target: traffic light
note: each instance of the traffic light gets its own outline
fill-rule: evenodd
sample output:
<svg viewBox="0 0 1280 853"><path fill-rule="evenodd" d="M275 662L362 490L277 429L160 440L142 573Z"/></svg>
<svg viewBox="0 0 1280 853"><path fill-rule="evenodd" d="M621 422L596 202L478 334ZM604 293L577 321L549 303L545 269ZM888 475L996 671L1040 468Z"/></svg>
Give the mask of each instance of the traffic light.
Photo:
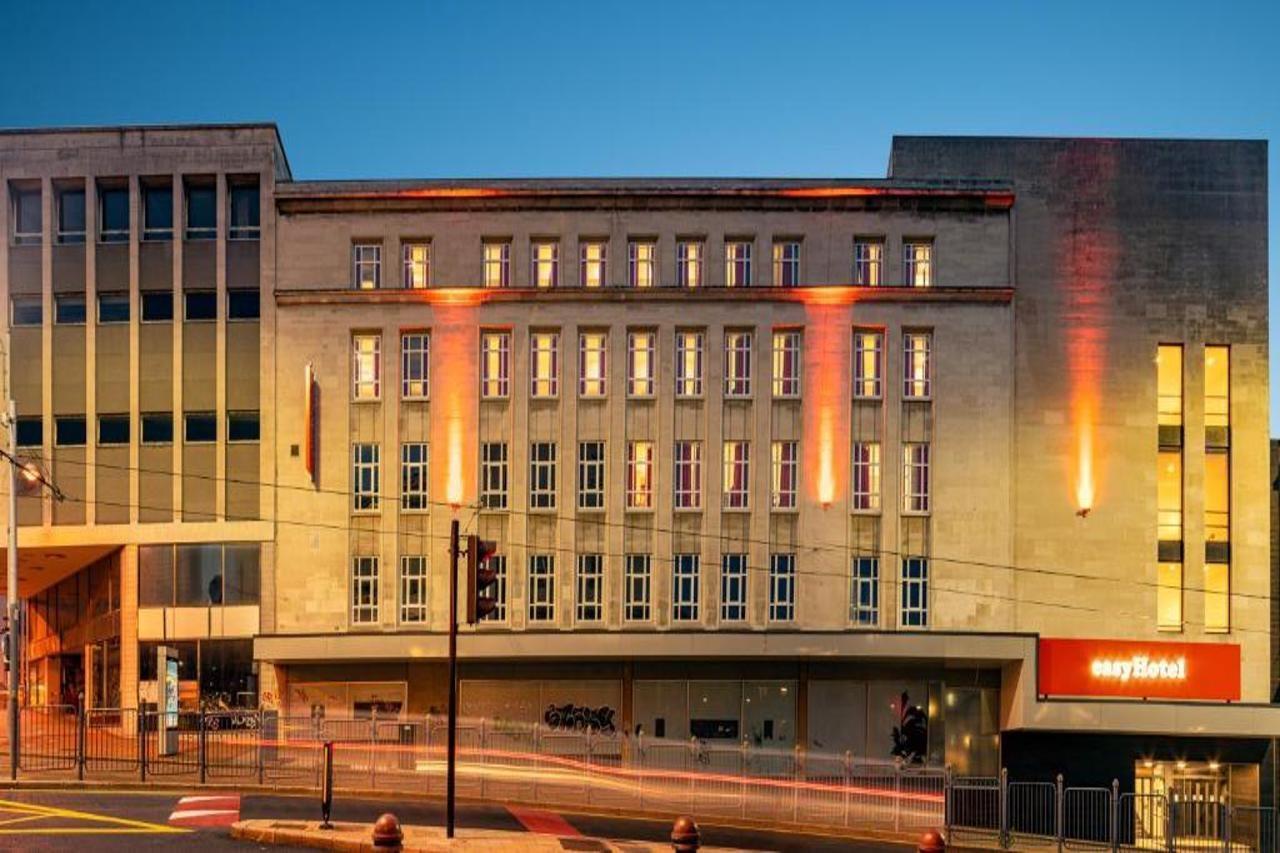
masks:
<svg viewBox="0 0 1280 853"><path fill-rule="evenodd" d="M498 577L497 571L489 564L496 553L497 546L495 542L483 540L473 534L467 537L467 601L466 622L473 625L494 613L499 605L496 597Z"/></svg>

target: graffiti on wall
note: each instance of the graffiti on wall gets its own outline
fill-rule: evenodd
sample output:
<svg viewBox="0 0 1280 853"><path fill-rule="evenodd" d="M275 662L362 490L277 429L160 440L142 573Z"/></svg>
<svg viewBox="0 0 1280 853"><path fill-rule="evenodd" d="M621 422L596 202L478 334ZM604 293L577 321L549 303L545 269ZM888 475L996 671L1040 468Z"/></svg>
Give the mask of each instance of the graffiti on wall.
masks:
<svg viewBox="0 0 1280 853"><path fill-rule="evenodd" d="M570 703L562 705L552 703L547 706L543 716L544 723L550 728L574 731L589 731L607 734L612 734L615 730L614 718L616 710L606 705L594 708Z"/></svg>

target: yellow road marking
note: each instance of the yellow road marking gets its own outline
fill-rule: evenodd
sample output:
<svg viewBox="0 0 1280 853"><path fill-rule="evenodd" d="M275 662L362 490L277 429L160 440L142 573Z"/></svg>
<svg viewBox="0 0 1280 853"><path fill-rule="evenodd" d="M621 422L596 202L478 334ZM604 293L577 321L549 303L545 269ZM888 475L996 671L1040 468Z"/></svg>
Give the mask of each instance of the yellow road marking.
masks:
<svg viewBox="0 0 1280 853"><path fill-rule="evenodd" d="M27 814L33 820L48 817L60 817L65 819L107 824L107 827L82 827L31 829L0 829L0 834L30 834L55 831L61 834L91 834L95 833L118 834L164 833L169 834L187 833L186 829L131 819L32 803L25 803L0 799L0 809Z"/></svg>
<svg viewBox="0 0 1280 853"><path fill-rule="evenodd" d="M40 814L29 814L28 816L7 819L0 822L0 826L7 826L19 823L44 819L51 816L50 815Z"/></svg>

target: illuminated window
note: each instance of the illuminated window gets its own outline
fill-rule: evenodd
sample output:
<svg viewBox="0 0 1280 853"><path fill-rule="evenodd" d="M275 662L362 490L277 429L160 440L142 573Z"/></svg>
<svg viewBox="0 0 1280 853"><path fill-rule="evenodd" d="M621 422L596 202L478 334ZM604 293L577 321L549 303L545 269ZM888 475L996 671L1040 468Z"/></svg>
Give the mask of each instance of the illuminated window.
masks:
<svg viewBox="0 0 1280 853"><path fill-rule="evenodd" d="M725 243L725 287L746 287L751 285L751 241L732 240Z"/></svg>
<svg viewBox="0 0 1280 853"><path fill-rule="evenodd" d="M603 615L603 556L599 554L580 554L577 560L575 615L578 622L599 622Z"/></svg>
<svg viewBox="0 0 1280 853"><path fill-rule="evenodd" d="M354 556L352 562L352 583L351 620L353 624L369 624L378 622L379 593L378 588L378 556Z"/></svg>
<svg viewBox="0 0 1280 853"><path fill-rule="evenodd" d="M651 618L651 557L646 554L627 554L625 558L624 585L624 619L629 622L648 622Z"/></svg>
<svg viewBox="0 0 1280 853"><path fill-rule="evenodd" d="M904 276L905 284L910 287L930 287L933 282L933 243L928 241L910 240L903 243L904 266Z"/></svg>
<svg viewBox="0 0 1280 853"><path fill-rule="evenodd" d="M770 555L769 590L769 606L768 617L771 622L789 622L795 619L795 555L788 553L775 553Z"/></svg>
<svg viewBox="0 0 1280 853"><path fill-rule="evenodd" d="M928 627L928 560L923 557L914 556L902 558L901 603L901 625L905 627Z"/></svg>
<svg viewBox="0 0 1280 853"><path fill-rule="evenodd" d="M578 508L584 510L599 510L605 508L605 444L601 441L579 442L578 467Z"/></svg>
<svg viewBox="0 0 1280 853"><path fill-rule="evenodd" d="M904 368L904 381L903 394L904 398L923 399L931 397L931 334L927 332L905 332L903 336Z"/></svg>
<svg viewBox="0 0 1280 853"><path fill-rule="evenodd" d="M672 609L673 622L694 621L699 620L700 576L699 566L700 560L699 554L675 554L673 561Z"/></svg>
<svg viewBox="0 0 1280 853"><path fill-rule="evenodd" d="M797 241L782 241L773 243L773 285L780 287L794 287L800 285L800 271L801 243Z"/></svg>
<svg viewBox="0 0 1280 853"><path fill-rule="evenodd" d="M508 508L508 445L504 442L484 442L481 446L480 503L485 509L502 510Z"/></svg>
<svg viewBox="0 0 1280 853"><path fill-rule="evenodd" d="M850 618L855 625L875 627L879 622L879 558L872 556L859 556L852 559L851 603Z"/></svg>
<svg viewBox="0 0 1280 853"><path fill-rule="evenodd" d="M879 442L869 442L861 441L853 443L852 458L853 467L852 474L852 508L856 511L873 512L881 510L881 447Z"/></svg>
<svg viewBox="0 0 1280 853"><path fill-rule="evenodd" d="M428 470L429 460L428 445L424 443L404 443L401 447L402 451L401 466L401 510L428 510Z"/></svg>
<svg viewBox="0 0 1280 853"><path fill-rule="evenodd" d="M629 243L629 271L628 280L629 286L637 288L649 288L657 285L657 247L655 242L651 241L634 240Z"/></svg>
<svg viewBox="0 0 1280 853"><path fill-rule="evenodd" d="M798 460L798 444L794 441L773 441L771 445L771 508L781 510L794 509L797 504Z"/></svg>
<svg viewBox="0 0 1280 853"><path fill-rule="evenodd" d="M580 333L579 362L579 396L588 398L601 397L606 395L607 379L606 363L607 349L607 335L601 332Z"/></svg>
<svg viewBox="0 0 1280 853"><path fill-rule="evenodd" d="M628 446L626 492L627 509L653 509L654 444L650 441L629 441Z"/></svg>
<svg viewBox="0 0 1280 853"><path fill-rule="evenodd" d="M1217 450L1206 451L1204 459L1205 467L1204 498L1205 512L1204 521L1206 548L1206 560L1213 562L1227 562L1230 538L1230 458L1227 452Z"/></svg>
<svg viewBox="0 0 1280 853"><path fill-rule="evenodd" d="M1183 565L1179 563L1170 563L1162 562L1157 564L1157 606L1158 626L1159 630L1181 630L1183 626Z"/></svg>
<svg viewBox="0 0 1280 853"><path fill-rule="evenodd" d="M699 331L678 330L675 335L676 343L676 368L675 372L676 384L675 392L677 397L700 397L703 392L703 354L704 334Z"/></svg>
<svg viewBox="0 0 1280 853"><path fill-rule="evenodd" d="M555 620L555 567L554 556L549 554L534 554L529 556L528 587L528 621L533 622L549 622Z"/></svg>
<svg viewBox="0 0 1280 853"><path fill-rule="evenodd" d="M903 508L905 513L921 514L930 512L930 446L926 443L904 443L903 448L903 495L904 499Z"/></svg>
<svg viewBox="0 0 1280 853"><path fill-rule="evenodd" d="M554 332L532 332L530 336L530 395L534 398L550 398L558 395L558 348L559 334Z"/></svg>
<svg viewBox="0 0 1280 853"><path fill-rule="evenodd" d="M426 332L402 333L401 340L402 362L402 398L407 399L427 399L429 389L429 336Z"/></svg>
<svg viewBox="0 0 1280 853"><path fill-rule="evenodd" d="M745 441L732 440L723 442L723 470L724 482L722 498L722 508L728 510L748 509L749 505L750 461L750 443Z"/></svg>
<svg viewBox="0 0 1280 853"><path fill-rule="evenodd" d="M357 243L352 246L353 280L353 287L357 289L368 290L380 288L381 245L374 243Z"/></svg>
<svg viewBox="0 0 1280 853"><path fill-rule="evenodd" d="M1162 450L1158 454L1157 499L1158 523L1158 541L1180 543L1183 538L1182 497L1183 488L1182 456L1179 451Z"/></svg>
<svg viewBox="0 0 1280 853"><path fill-rule="evenodd" d="M39 245L42 240L42 224L43 218L41 189L37 188L21 189L11 188L14 221L13 238L16 245L30 244Z"/></svg>
<svg viewBox="0 0 1280 853"><path fill-rule="evenodd" d="M628 333L628 395L634 397L649 397L654 394L656 366L655 356L656 334L650 331Z"/></svg>
<svg viewBox="0 0 1280 853"><path fill-rule="evenodd" d="M742 553L722 555L720 618L722 622L744 621L746 617L747 591L747 555Z"/></svg>
<svg viewBox="0 0 1280 853"><path fill-rule="evenodd" d="M428 610L427 585L428 574L426 557L419 555L401 556L400 579L400 622L411 624L427 622Z"/></svg>
<svg viewBox="0 0 1280 853"><path fill-rule="evenodd" d="M854 260L853 283L858 286L879 286L882 282L884 244L882 239L856 238L854 244Z"/></svg>
<svg viewBox="0 0 1280 853"><path fill-rule="evenodd" d="M725 333L725 358L724 395L730 398L742 398L751 396L751 383L753 336L752 332L734 331Z"/></svg>
<svg viewBox="0 0 1280 853"><path fill-rule="evenodd" d="M697 441L676 441L674 447L674 509L701 509L701 480L702 444Z"/></svg>
<svg viewBox="0 0 1280 853"><path fill-rule="evenodd" d="M541 289L552 288L556 287L558 282L558 255L559 243L554 241L532 241L531 246L531 280L533 286Z"/></svg>
<svg viewBox="0 0 1280 853"><path fill-rule="evenodd" d="M429 243L407 243L403 245L403 287L407 289L422 289L428 287L430 283L430 273L431 247Z"/></svg>
<svg viewBox="0 0 1280 853"><path fill-rule="evenodd" d="M606 268L607 244L600 241L581 242L580 249L580 286L587 288L599 288L607 285L607 272Z"/></svg>
<svg viewBox="0 0 1280 853"><path fill-rule="evenodd" d="M510 252L511 244L506 241L485 241L482 245L483 267L483 285L487 288L505 288L510 286Z"/></svg>
<svg viewBox="0 0 1280 853"><path fill-rule="evenodd" d="M775 398L792 398L800 396L801 382L801 332L797 330L775 331L773 337L772 393Z"/></svg>
<svg viewBox="0 0 1280 853"><path fill-rule="evenodd" d="M1183 422L1183 370L1182 347L1175 345L1159 345L1157 360L1158 425L1162 427L1176 427L1179 435ZM1161 430L1161 445L1177 445L1181 441L1169 441L1170 436L1168 430Z"/></svg>
<svg viewBox="0 0 1280 853"><path fill-rule="evenodd" d="M1225 563L1206 563L1204 567L1205 573L1205 604L1204 625L1206 632L1228 632L1230 628L1230 566Z"/></svg>
<svg viewBox="0 0 1280 853"><path fill-rule="evenodd" d="M854 332L854 397L860 399L879 399L882 393L883 357L883 333L878 331L867 331L859 330Z"/></svg>
<svg viewBox="0 0 1280 853"><path fill-rule="evenodd" d="M557 458L557 445L553 442L533 442L530 449L530 487L529 505L530 509L556 509Z"/></svg>
<svg viewBox="0 0 1280 853"><path fill-rule="evenodd" d="M352 480L352 509L356 512L371 512L379 509L380 501L380 486L379 445L375 443L353 443L352 448L353 473Z"/></svg>
<svg viewBox="0 0 1280 853"><path fill-rule="evenodd" d="M504 398L509 395L510 383L510 334L505 332L484 332L481 337L481 396L485 398Z"/></svg>
<svg viewBox="0 0 1280 853"><path fill-rule="evenodd" d="M380 395L380 335L358 334L353 336L353 365L352 382L354 400L377 400Z"/></svg>
<svg viewBox="0 0 1280 853"><path fill-rule="evenodd" d="M1205 411L1206 447L1225 448L1229 445L1230 409L1230 349L1224 346L1205 346L1205 396L1204 403Z"/></svg>
<svg viewBox="0 0 1280 853"><path fill-rule="evenodd" d="M677 243L677 283L680 288L694 288L703 286L703 275L704 245L701 241L682 240Z"/></svg>

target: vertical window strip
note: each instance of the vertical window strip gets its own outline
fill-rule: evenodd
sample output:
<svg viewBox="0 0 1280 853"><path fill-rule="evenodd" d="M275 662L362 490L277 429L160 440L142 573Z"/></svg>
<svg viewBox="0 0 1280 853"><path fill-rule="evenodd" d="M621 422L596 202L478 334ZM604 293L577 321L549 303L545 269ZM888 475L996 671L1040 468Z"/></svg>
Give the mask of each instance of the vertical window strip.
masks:
<svg viewBox="0 0 1280 853"><path fill-rule="evenodd" d="M801 242L792 240L773 243L773 285L779 287L794 287L800 285L800 268Z"/></svg>
<svg viewBox="0 0 1280 853"><path fill-rule="evenodd" d="M772 393L775 398L799 398L801 390L801 333L797 330L775 331L773 337Z"/></svg>
<svg viewBox="0 0 1280 853"><path fill-rule="evenodd" d="M506 555L495 555L489 559L489 566L495 571L495 582L491 592L496 605L491 617L494 622L507 622L508 584L507 559Z"/></svg>
<svg viewBox="0 0 1280 853"><path fill-rule="evenodd" d="M904 443L903 448L904 467L903 472L903 482L904 512L911 514L926 514L931 511L930 490L930 445L926 443Z"/></svg>
<svg viewBox="0 0 1280 853"><path fill-rule="evenodd" d="M883 254L884 244L882 240L859 239L854 242L854 284L858 286L878 286L882 284Z"/></svg>
<svg viewBox="0 0 1280 853"><path fill-rule="evenodd" d="M575 617L577 622L582 623L599 622L603 617L603 557L599 554L583 554L578 556L576 583L576 602Z"/></svg>
<svg viewBox="0 0 1280 853"><path fill-rule="evenodd" d="M653 331L628 332L628 395L632 397L652 397L655 390L656 366L655 351L656 335Z"/></svg>
<svg viewBox="0 0 1280 853"><path fill-rule="evenodd" d="M744 510L749 508L750 462L750 443L746 441L730 440L723 443L723 481L722 508L726 510Z"/></svg>
<svg viewBox="0 0 1280 853"><path fill-rule="evenodd" d="M487 442L481 444L481 504L485 509L496 510L508 509L508 446L505 442Z"/></svg>
<svg viewBox="0 0 1280 853"><path fill-rule="evenodd" d="M535 332L530 334L530 396L536 398L553 398L558 396L558 380L559 374L558 351L559 334L554 332Z"/></svg>
<svg viewBox="0 0 1280 853"><path fill-rule="evenodd" d="M419 242L403 244L403 288L408 289L426 289L430 284L431 247L429 243Z"/></svg>
<svg viewBox="0 0 1280 853"><path fill-rule="evenodd" d="M352 558L351 619L352 624L372 624L378 622L379 595L378 586L378 556L356 556Z"/></svg>
<svg viewBox="0 0 1280 853"><path fill-rule="evenodd" d="M503 241L485 241L482 249L483 261L483 285L487 288L505 288L510 286L510 243Z"/></svg>
<svg viewBox="0 0 1280 853"><path fill-rule="evenodd" d="M745 398L751 396L753 333L746 331L725 332L725 376L724 395L728 398Z"/></svg>
<svg viewBox="0 0 1280 853"><path fill-rule="evenodd" d="M553 442L536 442L531 445L530 460L530 490L529 505L530 509L556 509L556 485L557 445Z"/></svg>
<svg viewBox="0 0 1280 853"><path fill-rule="evenodd" d="M851 605L851 622L856 625L866 627L875 627L879 625L879 558L874 556L854 556L852 564Z"/></svg>
<svg viewBox="0 0 1280 853"><path fill-rule="evenodd" d="M607 382L607 334L603 332L586 332L579 335L579 396L586 398L598 398L606 396Z"/></svg>
<svg viewBox="0 0 1280 853"><path fill-rule="evenodd" d="M700 587L699 554L676 554L673 561L672 605L672 619L676 622L693 622L699 620Z"/></svg>
<svg viewBox="0 0 1280 853"><path fill-rule="evenodd" d="M630 286L636 288L649 288L657 285L656 262L656 244L651 241L630 241L629 246L629 268L628 281Z"/></svg>
<svg viewBox="0 0 1280 853"><path fill-rule="evenodd" d="M795 555L791 553L775 553L770 555L769 618L770 622L790 622L795 620Z"/></svg>
<svg viewBox="0 0 1280 853"><path fill-rule="evenodd" d="M413 555L401 557L400 614L399 622L406 624L421 624L426 622L428 612L427 581L428 575L426 557L421 555Z"/></svg>
<svg viewBox="0 0 1280 853"><path fill-rule="evenodd" d="M510 334L505 332L487 332L482 335L481 391L484 398L493 399L508 397L510 392Z"/></svg>
<svg viewBox="0 0 1280 853"><path fill-rule="evenodd" d="M427 399L429 395L429 336L426 332L402 333L401 340L402 362L402 398L407 399Z"/></svg>
<svg viewBox="0 0 1280 853"><path fill-rule="evenodd" d="M904 385L902 397L910 399L928 399L931 395L931 348L932 336L929 331L904 332L903 337L904 369L903 374Z"/></svg>
<svg viewBox="0 0 1280 853"><path fill-rule="evenodd" d="M372 334L357 334L352 337L353 357L352 386L353 400L377 400L380 396L380 375L381 371L380 348L380 335Z"/></svg>
<svg viewBox="0 0 1280 853"><path fill-rule="evenodd" d="M794 441L773 441L771 449L771 507L776 510L786 510L795 509L797 505L798 475L798 443Z"/></svg>
<svg viewBox="0 0 1280 853"><path fill-rule="evenodd" d="M600 288L605 286L607 282L607 244L600 241L588 241L582 243L580 249L580 286L586 288Z"/></svg>
<svg viewBox="0 0 1280 853"><path fill-rule="evenodd" d="M701 509L701 484L702 444L697 441L676 441L674 449L674 503L676 509Z"/></svg>
<svg viewBox="0 0 1280 853"><path fill-rule="evenodd" d="M378 289L380 284L381 244L369 243L367 244L354 244L352 250L353 278L353 285L354 289L367 290Z"/></svg>
<svg viewBox="0 0 1280 853"><path fill-rule="evenodd" d="M747 555L740 553L722 555L720 621L725 622L736 622L745 621L747 613Z"/></svg>
<svg viewBox="0 0 1280 853"><path fill-rule="evenodd" d="M584 510L601 510L605 508L605 444L601 441L579 442L578 473L578 508Z"/></svg>
<svg viewBox="0 0 1280 853"><path fill-rule="evenodd" d="M627 508L641 510L653 509L654 446L652 441L630 441L628 445L626 494Z"/></svg>
<svg viewBox="0 0 1280 853"><path fill-rule="evenodd" d="M352 486L352 509L356 512L373 512L379 510L380 496L379 444L374 443L354 443L352 447L353 475Z"/></svg>
<svg viewBox="0 0 1280 853"><path fill-rule="evenodd" d="M751 283L751 241L732 240L725 243L725 287L749 287Z"/></svg>
<svg viewBox="0 0 1280 853"><path fill-rule="evenodd" d="M533 241L531 248L531 261L532 265L531 280L532 285L539 289L556 288L558 281L558 257L559 243L554 241Z"/></svg>
<svg viewBox="0 0 1280 853"><path fill-rule="evenodd" d="M429 472L429 460L428 445L424 443L404 443L401 448L401 510L425 510L429 508L428 494Z"/></svg>
<svg viewBox="0 0 1280 853"><path fill-rule="evenodd" d="M624 620L631 622L648 622L651 618L651 556L646 554L628 554L625 559L624 598Z"/></svg>
<svg viewBox="0 0 1280 853"><path fill-rule="evenodd" d="M883 356L883 333L878 331L860 331L854 331L854 397L860 399L879 399L882 394Z"/></svg>
<svg viewBox="0 0 1280 853"><path fill-rule="evenodd" d="M677 356L676 363L676 397L701 397L703 392L703 357L704 335L701 331L676 331Z"/></svg>
<svg viewBox="0 0 1280 853"><path fill-rule="evenodd" d="M704 244L699 241L682 240L677 243L677 284L683 288L696 288L704 285L703 276Z"/></svg>
<svg viewBox="0 0 1280 853"><path fill-rule="evenodd" d="M870 442L860 441L853 444L852 501L852 510L864 512L878 512L881 507L881 446L879 442Z"/></svg>
<svg viewBox="0 0 1280 853"><path fill-rule="evenodd" d="M933 285L933 244L929 241L914 240L903 242L905 284L910 287L928 287Z"/></svg>
<svg viewBox="0 0 1280 853"><path fill-rule="evenodd" d="M555 575L554 556L549 554L534 554L529 556L528 589L528 618L530 622L551 622L555 620Z"/></svg>
<svg viewBox="0 0 1280 853"><path fill-rule="evenodd" d="M906 627L914 627L923 628L928 626L928 560L920 555L902 558L901 605L901 626Z"/></svg>

